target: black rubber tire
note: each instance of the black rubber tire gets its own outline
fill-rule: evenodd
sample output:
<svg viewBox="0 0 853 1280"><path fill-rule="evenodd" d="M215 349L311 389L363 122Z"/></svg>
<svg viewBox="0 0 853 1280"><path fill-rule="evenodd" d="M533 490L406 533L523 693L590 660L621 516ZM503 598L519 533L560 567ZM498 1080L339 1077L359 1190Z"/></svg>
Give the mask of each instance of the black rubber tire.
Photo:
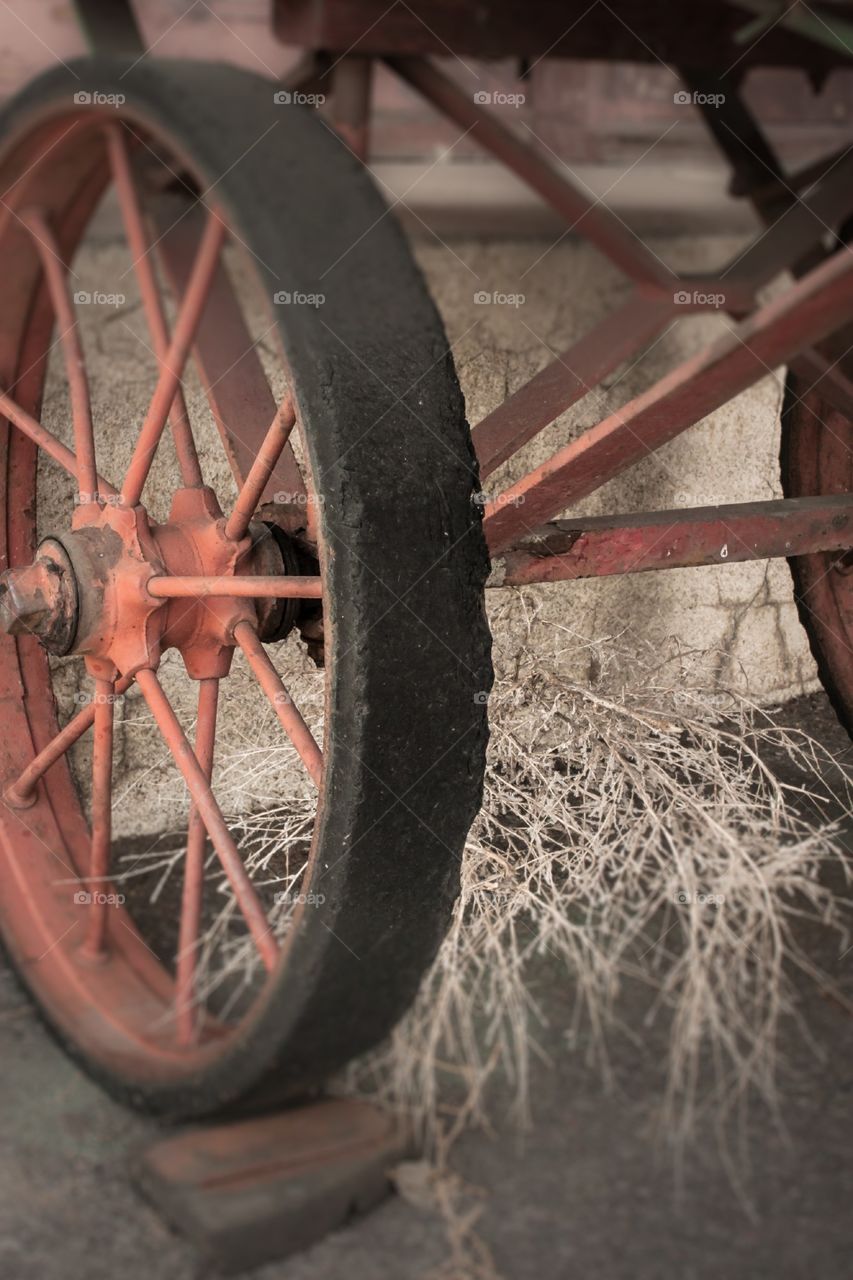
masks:
<svg viewBox="0 0 853 1280"><path fill-rule="evenodd" d="M205 179L259 262L266 288L325 294L325 306L275 308L297 392L319 498L330 606L327 626L328 690L325 800L318 818L313 874L305 889L325 895L325 904L304 914L285 959L261 1003L220 1059L195 1079L153 1083L107 1070L63 1034L67 1047L110 1092L137 1107L172 1117L202 1116L246 1100L255 1105L312 1093L345 1063L382 1039L409 1005L443 938L457 894L463 843L480 804L487 734L485 697L493 679L483 593L488 561L475 494L478 474L447 336L407 245L364 169L313 112L275 105L271 83L227 66L145 60L131 70L125 61L97 58L52 71L31 84L5 109L0 126L3 141L37 115L65 109L80 90L125 94L123 113L157 126Z"/></svg>
<svg viewBox="0 0 853 1280"><path fill-rule="evenodd" d="M820 680L841 723L853 738L853 578L831 567L840 558L837 553L820 553L788 558L799 616L807 634ZM783 492L789 498L850 491L853 486L853 424L835 410L793 373L787 375L782 412L780 461Z"/></svg>

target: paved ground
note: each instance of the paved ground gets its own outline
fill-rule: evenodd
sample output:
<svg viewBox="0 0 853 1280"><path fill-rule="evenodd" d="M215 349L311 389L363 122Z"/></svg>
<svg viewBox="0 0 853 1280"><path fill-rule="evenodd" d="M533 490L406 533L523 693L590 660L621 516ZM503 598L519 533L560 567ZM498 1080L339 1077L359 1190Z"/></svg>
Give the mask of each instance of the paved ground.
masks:
<svg viewBox="0 0 853 1280"><path fill-rule="evenodd" d="M847 1280L853 1273L853 1118L853 1020L840 1004L808 994L805 1009L821 1055L790 1034L782 1111L787 1134L781 1134L758 1107L741 1130L752 1158L747 1177L757 1209L747 1215L721 1162L712 1132L690 1152L682 1191L677 1193L668 1143L652 1122L659 1095L665 1029L642 1031L643 1000L627 992L622 1013L639 1038L626 1037L613 1046L618 1087L607 1096L579 1052L567 1053L560 1031L571 997L563 979L543 968L536 981L552 1020L554 1068L538 1067L534 1079L534 1128L522 1141L512 1132L466 1137L455 1151L456 1170L485 1192L482 1231L506 1280L562 1280L573 1276L613 1280L718 1280L723 1277L783 1280ZM197 1280L209 1273L188 1245L176 1238L137 1196L127 1175L131 1155L156 1133L154 1126L114 1105L81 1075L52 1042L8 972L0 975L2 1142L0 1150L0 1275L5 1280L116 1280ZM256 1280L415 1280L447 1256L441 1221L397 1198L299 1258L252 1273ZM846 743L821 695L793 703L790 713L842 750ZM814 935L814 950L853 996L853 951L839 963L837 941Z"/></svg>

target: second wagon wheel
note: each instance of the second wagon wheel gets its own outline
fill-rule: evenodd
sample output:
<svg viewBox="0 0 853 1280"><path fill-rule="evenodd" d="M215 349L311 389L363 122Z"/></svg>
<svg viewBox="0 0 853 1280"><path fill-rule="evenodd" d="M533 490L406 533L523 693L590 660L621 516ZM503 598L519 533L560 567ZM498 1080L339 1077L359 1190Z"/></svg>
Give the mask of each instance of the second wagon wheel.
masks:
<svg viewBox="0 0 853 1280"><path fill-rule="evenodd" d="M808 635L820 678L842 723L853 737L853 553L825 552L790 558L799 615ZM830 402L813 380L791 373L786 382L782 416L782 482L786 498L853 492L853 419ZM847 328L826 344L829 365L840 364L853 339L853 333Z"/></svg>
<svg viewBox="0 0 853 1280"><path fill-rule="evenodd" d="M362 169L318 118L275 102L271 84L229 68L163 63L132 68L99 58L42 77L13 102L2 120L0 243L4 297L0 351L5 572L0 580L3 788L0 909L4 940L17 970L62 1041L112 1092L137 1105L175 1116L201 1114L248 1097L270 1099L307 1092L386 1033L410 1002L450 920L465 837L481 798L490 661L482 597L487 561L473 489L476 468L447 338L401 234ZM137 302L115 312L92 347L80 317L126 293ZM97 225L109 280L87 278L83 244ZM193 802L170 810L165 760L175 762ZM154 837L146 824L159 814L167 829Z"/></svg>

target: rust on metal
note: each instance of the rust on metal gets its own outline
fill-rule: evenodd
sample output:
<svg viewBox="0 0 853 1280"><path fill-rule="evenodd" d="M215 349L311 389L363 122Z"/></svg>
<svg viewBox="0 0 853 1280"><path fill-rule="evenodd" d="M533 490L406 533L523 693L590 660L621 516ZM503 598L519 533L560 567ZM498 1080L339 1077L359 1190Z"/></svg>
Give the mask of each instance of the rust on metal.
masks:
<svg viewBox="0 0 853 1280"><path fill-rule="evenodd" d="M40 544L35 561L28 566L10 569L0 574L0 629L12 635L33 634L51 654L64 655L70 651L77 630L78 602L76 583L70 560L62 544L57 539L47 538Z"/></svg>

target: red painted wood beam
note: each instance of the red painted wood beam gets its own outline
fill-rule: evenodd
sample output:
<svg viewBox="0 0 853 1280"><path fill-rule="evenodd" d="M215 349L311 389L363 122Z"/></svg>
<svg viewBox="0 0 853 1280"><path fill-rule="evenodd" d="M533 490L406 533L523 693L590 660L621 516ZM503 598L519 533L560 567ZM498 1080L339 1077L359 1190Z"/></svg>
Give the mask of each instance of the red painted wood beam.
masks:
<svg viewBox="0 0 853 1280"><path fill-rule="evenodd" d="M836 228L853 209L853 151L848 151L843 158L828 166L827 172L816 181L780 215L774 209L768 227L722 271L719 282L723 290L738 283L744 288L758 289L785 269L792 269L814 249L821 246L830 228Z"/></svg>
<svg viewBox="0 0 853 1280"><path fill-rule="evenodd" d="M853 251L846 249L831 256L780 297L766 305L721 340L680 365L637 398L609 416L562 449L487 506L485 512L486 535L493 554L563 511L697 422L799 352L815 344L853 318Z"/></svg>
<svg viewBox="0 0 853 1280"><path fill-rule="evenodd" d="M634 292L624 304L549 364L476 426L472 434L480 465L481 480L489 475L541 430L590 391L623 362L657 336L674 312L674 307Z"/></svg>
<svg viewBox="0 0 853 1280"><path fill-rule="evenodd" d="M529 534L493 560L489 586L516 585L717 564L828 551L843 551L853 546L853 493L828 496L570 520L553 523Z"/></svg>
<svg viewBox="0 0 853 1280"><path fill-rule="evenodd" d="M669 292L678 285L676 275L649 250L645 244L601 202L578 190L551 162L536 151L529 140L522 139L474 101L473 95L464 91L426 59L405 57L388 59L393 70L441 112L464 130L482 147L493 154L563 216L573 230L593 243L632 280L660 286Z"/></svg>
<svg viewBox="0 0 853 1280"><path fill-rule="evenodd" d="M809 390L815 389L819 391L822 398L847 417L853 420L853 380L849 379L838 362L831 362L820 350L811 350L802 353L790 361L790 368L808 380Z"/></svg>
<svg viewBox="0 0 853 1280"><path fill-rule="evenodd" d="M474 5L470 0L357 0L275 0L272 9L275 35L288 46L375 54L460 55L478 59L506 59L558 57L672 65L707 66L718 78L720 68L729 66L738 47L737 34L744 25L743 11L715 0L698 0L686 11L674 10L671 0L613 0L600 6L584 0L489 0ZM850 53L808 40L776 21L757 39L742 49L736 63L739 73L754 65L824 68L850 64Z"/></svg>

